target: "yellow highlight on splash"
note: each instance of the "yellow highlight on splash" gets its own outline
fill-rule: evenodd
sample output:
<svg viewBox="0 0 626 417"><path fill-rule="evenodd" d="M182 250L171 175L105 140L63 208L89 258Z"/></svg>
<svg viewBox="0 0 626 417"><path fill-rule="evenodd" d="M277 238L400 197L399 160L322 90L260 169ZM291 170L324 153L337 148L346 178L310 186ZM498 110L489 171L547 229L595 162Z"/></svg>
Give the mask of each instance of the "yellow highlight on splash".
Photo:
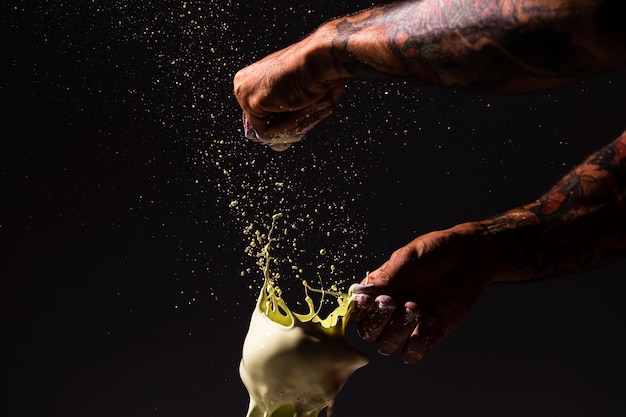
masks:
<svg viewBox="0 0 626 417"><path fill-rule="evenodd" d="M291 312L281 295L281 291L271 277L269 268L271 263L270 248L273 240L271 236L277 219L281 217L280 213L273 216L267 242L260 255L263 260L264 283L251 318L249 330L244 342L240 367L240 376L250 395L250 401L247 417L317 417L322 410L330 417L335 398L353 372L368 363L367 356L349 345L344 336L352 306L352 290L347 294L313 289L304 281L307 292L305 300L309 308L307 315ZM317 291L335 296L338 306L325 318L321 318L315 308L313 300L308 296L308 291Z"/></svg>

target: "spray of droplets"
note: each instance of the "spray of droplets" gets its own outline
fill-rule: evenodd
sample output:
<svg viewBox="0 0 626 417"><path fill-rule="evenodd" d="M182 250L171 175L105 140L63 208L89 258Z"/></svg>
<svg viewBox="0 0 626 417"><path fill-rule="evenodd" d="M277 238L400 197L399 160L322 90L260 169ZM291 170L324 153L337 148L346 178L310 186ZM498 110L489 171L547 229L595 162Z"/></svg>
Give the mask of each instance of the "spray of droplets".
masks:
<svg viewBox="0 0 626 417"><path fill-rule="evenodd" d="M321 146L311 147L300 144L285 153L276 153L266 148L243 140L227 151L218 152L219 157L211 162L223 168L222 176L216 185L219 191L217 203L228 207L232 222L239 227L242 239L240 248L243 256L240 275L258 287L262 281L256 262L261 245L267 239L266 235L274 213L284 213L277 225L276 242L273 253L276 264L273 268L282 279L281 284L286 291L294 284L301 288L300 281L305 280L325 287L346 285L360 279L363 258L362 247L365 227L363 214L365 210L362 189L365 172L345 161L343 156L335 155L332 150Z"/></svg>
<svg viewBox="0 0 626 417"><path fill-rule="evenodd" d="M133 158L133 169L140 173L136 195L130 195L130 214L138 217L138 230L147 239L161 239L176 246L178 264L172 266L172 273L179 286L174 307L192 305L205 299L229 301L225 290L262 281L250 248L258 233L265 233L272 213L284 212L279 257L281 274L330 285L358 281L365 271L363 247L368 200L372 190L367 188L373 158L366 152L371 138L356 134L351 120L335 117L317 126L303 142L280 154L242 138L240 110L232 94L232 80L237 70L301 38L327 19L368 5L339 5L321 8L317 2L260 3L253 8L242 2L212 0L159 3L128 1L93 1L84 4L87 13L59 4L53 14L41 7L34 12L41 21L40 36L53 45L71 45L54 52L80 68L72 84L99 105L103 90L108 92L100 112L113 113L117 107L134 109L126 129L134 132L132 141L110 145L104 150L116 158ZM51 29L80 23L85 36L69 40L49 38L66 32ZM233 268L242 279L234 284L231 279ZM221 256L228 252L227 266Z"/></svg>

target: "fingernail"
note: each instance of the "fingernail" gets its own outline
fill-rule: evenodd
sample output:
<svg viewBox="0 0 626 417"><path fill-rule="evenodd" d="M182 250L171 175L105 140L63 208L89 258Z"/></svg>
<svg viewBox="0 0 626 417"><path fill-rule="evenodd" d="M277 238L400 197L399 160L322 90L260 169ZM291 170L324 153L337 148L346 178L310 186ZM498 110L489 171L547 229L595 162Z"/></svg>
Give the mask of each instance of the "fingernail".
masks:
<svg viewBox="0 0 626 417"><path fill-rule="evenodd" d="M366 294L355 294L352 298L355 304L355 307L350 315L350 320L354 322L359 322L368 314L374 309L374 299Z"/></svg>
<svg viewBox="0 0 626 417"><path fill-rule="evenodd" d="M373 341L377 339L390 319L395 309L395 304L392 298L385 295L381 295L376 298L375 301L376 308L362 321L357 331L361 338L367 341Z"/></svg>
<svg viewBox="0 0 626 417"><path fill-rule="evenodd" d="M377 304L379 312L380 311L385 312L389 310L390 309L394 309L395 307L395 303L391 297L387 295L379 295L375 300Z"/></svg>
<svg viewBox="0 0 626 417"><path fill-rule="evenodd" d="M417 307L417 305L413 303L409 304L407 304L409 303L405 304L405 312L404 317L403 315L404 320L403 324L413 324L414 327L420 316L420 311Z"/></svg>

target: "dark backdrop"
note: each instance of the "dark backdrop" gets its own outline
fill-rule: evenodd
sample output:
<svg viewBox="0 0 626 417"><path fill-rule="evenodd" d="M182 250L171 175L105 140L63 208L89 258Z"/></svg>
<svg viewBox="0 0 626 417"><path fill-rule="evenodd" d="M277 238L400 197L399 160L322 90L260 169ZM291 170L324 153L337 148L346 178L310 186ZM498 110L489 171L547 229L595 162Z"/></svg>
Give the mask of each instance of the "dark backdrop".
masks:
<svg viewBox="0 0 626 417"><path fill-rule="evenodd" d="M383 262L391 252L420 233L485 216L533 200L586 155L615 138L626 126L623 101L626 90L626 72L622 70L548 92L505 97L473 94L416 84L353 80L333 117L320 124L302 143L279 155L241 138L240 111L232 95L232 77L239 68L299 39L329 18L368 7L370 2L297 1L240 3L236 1L77 1L5 2L2 7L3 52L1 89L2 199L0 209L3 345L5 349L3 416L121 417L166 416L244 416L248 396L237 375L240 351L259 282L242 230L250 223L260 224L278 208L298 219L308 214L327 216L298 232L307 237L293 257L303 264L316 264L320 247L334 248L341 281L352 282ZM489 287L466 322L417 366L404 366L396 357L382 358L348 331L348 338L372 355L372 363L355 374L338 398L335 416L625 416L624 387L624 261L603 269L544 282Z"/></svg>

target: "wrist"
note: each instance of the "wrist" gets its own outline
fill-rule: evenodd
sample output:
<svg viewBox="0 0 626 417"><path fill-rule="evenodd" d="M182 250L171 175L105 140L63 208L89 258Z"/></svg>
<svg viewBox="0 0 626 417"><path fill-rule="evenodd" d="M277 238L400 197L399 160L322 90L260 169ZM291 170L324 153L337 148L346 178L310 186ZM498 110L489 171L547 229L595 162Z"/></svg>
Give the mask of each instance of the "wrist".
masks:
<svg viewBox="0 0 626 417"><path fill-rule="evenodd" d="M499 261L491 282L515 282L528 280L537 277L538 273L535 257L541 249L538 236L541 225L536 215L530 211L520 207L492 217L477 223L484 230L485 238L489 241L494 255Z"/></svg>
<svg viewBox="0 0 626 417"><path fill-rule="evenodd" d="M464 256L468 263L468 270L480 271L476 278L482 280L484 285L499 282L514 282L528 280L533 277L531 265L517 261L522 258L520 252L525 253L526 249L518 247L514 235L519 232L524 233L519 227L519 213L507 213L482 221L467 222L457 225L450 229L453 234L459 236L466 241L463 245L465 249Z"/></svg>
<svg viewBox="0 0 626 417"><path fill-rule="evenodd" d="M502 266L502 255L489 232L484 228L481 222L473 221L458 224L441 232L445 237L446 259L442 261L449 267L456 265L461 266L466 279L474 281L476 285L483 287L493 282L499 274L498 272Z"/></svg>
<svg viewBox="0 0 626 417"><path fill-rule="evenodd" d="M319 27L306 38L301 41L302 44L300 50L302 54L302 60L306 74L313 74L315 82L322 85L333 84L351 76L351 74L345 70L342 59L334 52L333 42L337 33L335 28L335 24L331 21L324 24Z"/></svg>

